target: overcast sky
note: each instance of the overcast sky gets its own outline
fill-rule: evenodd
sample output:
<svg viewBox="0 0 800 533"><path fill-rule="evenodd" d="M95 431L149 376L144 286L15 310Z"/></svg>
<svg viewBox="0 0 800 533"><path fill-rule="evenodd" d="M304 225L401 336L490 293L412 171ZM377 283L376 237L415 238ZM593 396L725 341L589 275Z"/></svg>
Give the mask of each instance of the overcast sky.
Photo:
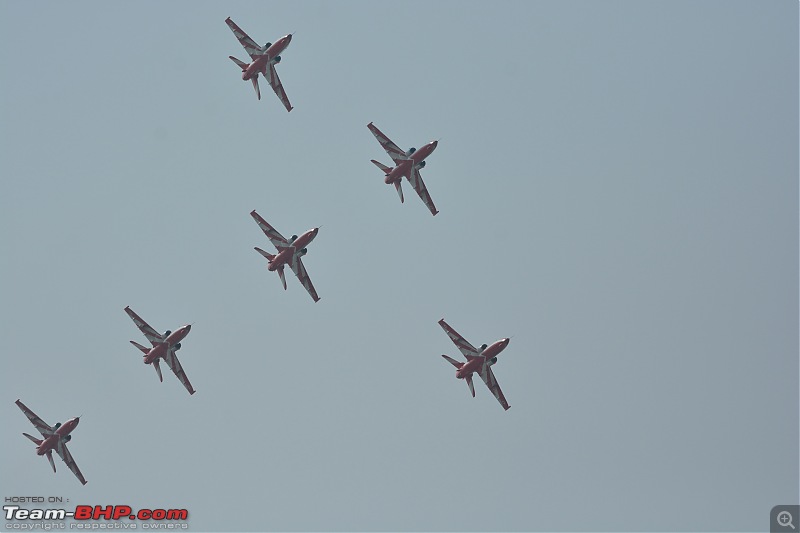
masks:
<svg viewBox="0 0 800 533"><path fill-rule="evenodd" d="M0 427L4 427L0 495L62 496L77 504L189 509L191 530L466 531L764 531L772 505L798 502L798 2L749 2L713 2L1 2L0 321L4 366L0 383ZM404 205L369 160L390 161L365 126L372 121L403 149L441 139L422 174L440 214L433 218L408 185ZM247 56L223 20L229 15L260 44L296 32L277 69L294 108L289 114L263 82L261 102L227 55ZM475 399L440 354L462 358L436 321L443 318L475 345L514 336L493 370L512 408L505 412L480 381ZM316 305L291 274L286 292L253 246L273 250L248 213L254 209L286 236L323 226L303 261L322 299ZM197 393L191 397L166 368L162 384L128 340L146 341L122 309L128 305L159 331L195 323L178 356ZM50 424L83 414L69 447L89 483L82 487L59 460L56 475L21 434L33 429L13 402L19 398Z"/></svg>

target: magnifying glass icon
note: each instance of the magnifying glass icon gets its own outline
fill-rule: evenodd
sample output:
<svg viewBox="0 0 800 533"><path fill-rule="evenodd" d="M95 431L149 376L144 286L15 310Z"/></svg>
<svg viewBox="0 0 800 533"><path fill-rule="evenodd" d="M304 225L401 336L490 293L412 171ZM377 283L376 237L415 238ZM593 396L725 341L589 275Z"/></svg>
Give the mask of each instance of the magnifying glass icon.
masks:
<svg viewBox="0 0 800 533"><path fill-rule="evenodd" d="M778 524L784 527L791 527L792 530L796 530L792 523L793 518L790 512L786 511L781 511L776 518Z"/></svg>

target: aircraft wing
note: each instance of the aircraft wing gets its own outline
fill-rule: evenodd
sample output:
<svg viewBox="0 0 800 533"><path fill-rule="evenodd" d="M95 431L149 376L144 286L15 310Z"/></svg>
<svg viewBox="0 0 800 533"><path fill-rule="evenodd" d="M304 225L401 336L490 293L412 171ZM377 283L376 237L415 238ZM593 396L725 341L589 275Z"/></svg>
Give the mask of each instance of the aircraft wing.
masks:
<svg viewBox="0 0 800 533"><path fill-rule="evenodd" d="M170 348L165 356L165 360L167 364L179 380L184 386L190 394L194 394L196 392L193 388L180 364L180 363L176 355L176 349Z"/></svg>
<svg viewBox="0 0 800 533"><path fill-rule="evenodd" d="M274 91L288 111L293 109L284 90L275 68L274 64L270 63L264 73L265 77Z"/></svg>
<svg viewBox="0 0 800 533"><path fill-rule="evenodd" d="M18 399L15 403L22 411L43 437L47 438L55 432L55 430L41 419Z"/></svg>
<svg viewBox="0 0 800 533"><path fill-rule="evenodd" d="M73 458L65 443L63 441L59 441L56 451L67 466L84 486L87 482Z"/></svg>
<svg viewBox="0 0 800 533"><path fill-rule="evenodd" d="M480 376L489 389L505 410L507 410L511 407L507 402L491 369L490 365L484 363L479 373Z"/></svg>
<svg viewBox="0 0 800 533"><path fill-rule="evenodd" d="M376 127L372 123L368 123L368 127L383 148L396 164L409 158L408 157L405 151L401 149Z"/></svg>
<svg viewBox="0 0 800 533"><path fill-rule="evenodd" d="M409 177L409 181L411 185L428 208L434 217L438 212L430 196L422 179L418 169L412 167Z"/></svg>
<svg viewBox="0 0 800 533"><path fill-rule="evenodd" d="M444 330L465 357L469 360L481 357L480 352L444 321L442 318L438 323Z"/></svg>
<svg viewBox="0 0 800 533"><path fill-rule="evenodd" d="M281 235L278 231L269 224L254 210L250 214L264 233L275 247L280 250L289 246L288 240Z"/></svg>
<svg viewBox="0 0 800 533"><path fill-rule="evenodd" d="M259 45L242 30L228 17L225 21L234 34L237 39L251 58L253 60L255 60L263 55L263 48Z"/></svg>
<svg viewBox="0 0 800 533"><path fill-rule="evenodd" d="M164 337L157 332L135 313L130 307L124 309L140 330L153 345L164 341Z"/></svg>
<svg viewBox="0 0 800 533"><path fill-rule="evenodd" d="M290 266L295 275L311 296L315 303L320 300L303 264L300 255L295 254L290 262Z"/></svg>

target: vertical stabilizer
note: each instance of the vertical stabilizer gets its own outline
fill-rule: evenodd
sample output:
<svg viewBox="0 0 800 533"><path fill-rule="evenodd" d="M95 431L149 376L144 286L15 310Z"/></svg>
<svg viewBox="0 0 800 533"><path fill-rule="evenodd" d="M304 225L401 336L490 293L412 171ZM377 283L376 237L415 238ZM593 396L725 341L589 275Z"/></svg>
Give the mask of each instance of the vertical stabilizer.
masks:
<svg viewBox="0 0 800 533"><path fill-rule="evenodd" d="M161 370L159 364L159 359L155 359L155 361L153 361L153 365L158 376L160 381L163 382L163 378Z"/></svg>
<svg viewBox="0 0 800 533"><path fill-rule="evenodd" d="M467 375L465 379L472 395L472 397L475 397L475 391L472 378L472 374L468 375Z"/></svg>

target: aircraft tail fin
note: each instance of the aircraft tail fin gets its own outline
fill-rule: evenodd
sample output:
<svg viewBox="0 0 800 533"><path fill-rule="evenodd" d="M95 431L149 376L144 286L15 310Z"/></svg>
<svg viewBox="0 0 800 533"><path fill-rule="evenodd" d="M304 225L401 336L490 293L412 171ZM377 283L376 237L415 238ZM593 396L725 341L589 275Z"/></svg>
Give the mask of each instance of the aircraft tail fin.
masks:
<svg viewBox="0 0 800 533"><path fill-rule="evenodd" d="M285 290L287 289L287 287L284 270L283 266L282 266L277 269L277 270L282 283Z"/></svg>
<svg viewBox="0 0 800 533"><path fill-rule="evenodd" d="M54 472L56 472L56 469L54 461L52 455L52 450L51 450L46 453L46 454L49 461L52 467Z"/></svg>
<svg viewBox="0 0 800 533"><path fill-rule="evenodd" d="M229 56L230 59L240 67L243 71L246 70L249 65L247 63L243 62L232 56Z"/></svg>
<svg viewBox="0 0 800 533"><path fill-rule="evenodd" d="M159 364L159 360L155 359L153 362L154 367L157 374L159 378L160 382L163 382L163 378L161 370Z"/></svg>
<svg viewBox="0 0 800 533"><path fill-rule="evenodd" d="M458 369L459 369L465 364L463 363L455 360L446 355L442 354L442 357L449 362Z"/></svg>
<svg viewBox="0 0 800 533"><path fill-rule="evenodd" d="M377 166L380 170L387 174L391 171L391 168L373 159L373 160L370 161Z"/></svg>
<svg viewBox="0 0 800 533"><path fill-rule="evenodd" d="M131 340L130 343L140 350L142 352L145 354L147 354L150 350L147 348L136 342Z"/></svg>
<svg viewBox="0 0 800 533"><path fill-rule="evenodd" d="M22 434L37 445L38 446L39 444L40 446L43 441L34 437L29 434L25 433Z"/></svg>
<svg viewBox="0 0 800 533"><path fill-rule="evenodd" d="M473 398L475 397L475 391L472 378L472 374L468 375L467 375L465 379L469 388Z"/></svg>
<svg viewBox="0 0 800 533"><path fill-rule="evenodd" d="M275 257L275 255L269 253L263 250L258 247L253 248L269 261L272 261Z"/></svg>
<svg viewBox="0 0 800 533"><path fill-rule="evenodd" d="M401 181L397 180L399 181L395 181L395 187L397 191L401 201L401 203L404 203L404 200L402 188Z"/></svg>

